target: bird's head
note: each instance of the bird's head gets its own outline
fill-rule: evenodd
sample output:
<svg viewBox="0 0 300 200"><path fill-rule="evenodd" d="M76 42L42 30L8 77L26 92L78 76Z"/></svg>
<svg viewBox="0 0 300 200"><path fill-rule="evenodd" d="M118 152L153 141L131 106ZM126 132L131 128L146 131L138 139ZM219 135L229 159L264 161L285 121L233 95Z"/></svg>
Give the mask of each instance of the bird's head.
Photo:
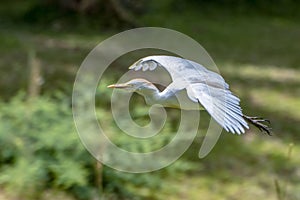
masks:
<svg viewBox="0 0 300 200"><path fill-rule="evenodd" d="M137 78L138 79L133 79L125 83L113 84L108 86L108 88L114 88L121 89L125 90L129 92L141 92L147 90L152 90L157 88L150 82L148 80Z"/></svg>

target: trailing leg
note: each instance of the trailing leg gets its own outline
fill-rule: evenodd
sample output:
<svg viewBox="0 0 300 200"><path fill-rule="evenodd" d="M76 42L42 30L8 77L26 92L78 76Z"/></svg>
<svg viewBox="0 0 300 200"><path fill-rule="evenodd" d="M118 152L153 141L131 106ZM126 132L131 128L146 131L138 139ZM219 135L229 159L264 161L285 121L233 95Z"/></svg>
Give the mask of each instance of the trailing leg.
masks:
<svg viewBox="0 0 300 200"><path fill-rule="evenodd" d="M271 128L267 125L266 125L262 123L266 122L270 124L270 121L267 119L266 119L259 117L252 117L244 115L243 114L243 118L247 121L255 126L261 131L267 133L269 135L271 135Z"/></svg>

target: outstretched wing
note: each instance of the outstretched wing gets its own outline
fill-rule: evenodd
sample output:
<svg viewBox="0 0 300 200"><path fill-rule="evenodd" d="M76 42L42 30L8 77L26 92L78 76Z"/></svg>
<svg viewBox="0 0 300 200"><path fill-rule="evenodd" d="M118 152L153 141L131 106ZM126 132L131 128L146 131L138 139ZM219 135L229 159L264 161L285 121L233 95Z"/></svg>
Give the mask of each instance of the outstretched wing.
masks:
<svg viewBox="0 0 300 200"><path fill-rule="evenodd" d="M249 128L242 116L243 116L239 103L239 99L230 92L229 86L220 75L207 69L198 63L177 57L169 56L150 56L141 59L128 68L130 69L147 71L145 70L154 70L158 67L163 67L168 71L173 81L166 89L175 92L186 88L188 96L192 101L199 102L220 125L227 131L240 134L245 132L244 127Z"/></svg>
<svg viewBox="0 0 300 200"><path fill-rule="evenodd" d="M201 83L196 83L194 84L190 84L187 88L187 93L190 99L196 102L200 102L208 112L226 131L239 134L246 132L244 128L249 128L246 122L243 117L242 111L239 105L239 98L235 96L228 90L214 87Z"/></svg>

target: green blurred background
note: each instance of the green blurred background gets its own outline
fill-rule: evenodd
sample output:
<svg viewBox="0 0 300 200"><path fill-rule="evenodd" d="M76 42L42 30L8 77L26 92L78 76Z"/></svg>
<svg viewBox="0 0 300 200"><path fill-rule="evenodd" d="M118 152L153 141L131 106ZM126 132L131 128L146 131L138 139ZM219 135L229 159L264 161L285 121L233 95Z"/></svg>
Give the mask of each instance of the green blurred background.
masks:
<svg viewBox="0 0 300 200"><path fill-rule="evenodd" d="M31 199L49 200L54 199L68 200L83 199L192 199L219 200L223 199L240 200L260 199L289 200L300 199L300 125L300 29L299 0L213 0L209 1L199 0L151 0L44 0L13 1L3 0L0 6L0 140L0 200ZM202 139L201 130L205 130L209 117L205 112L201 113L201 119L199 133L193 144L179 160L167 168L154 172L143 174L131 174L116 171L97 162L85 149L78 138L73 122L71 106L72 89L76 73L81 63L91 49L103 40L123 30L144 26L154 26L170 28L188 35L198 41L212 56L225 80L230 84L232 89L240 98L244 112L253 115L263 116L272 120L273 136L267 136L253 128L241 137L224 132L212 152L206 158L199 160L198 153ZM170 140L176 130L180 112L173 110L168 111L170 117L164 130L164 140L145 142L141 144L122 137L122 133L113 122L110 112L110 91L106 89L107 85L115 82L140 55L146 55L150 53L141 51L122 57L112 64L101 83L96 98L98 116L106 130L116 134L118 145L130 150L148 151L162 146ZM130 108L133 118L140 124L148 124L148 108L140 97L135 95L133 99L134 105Z"/></svg>

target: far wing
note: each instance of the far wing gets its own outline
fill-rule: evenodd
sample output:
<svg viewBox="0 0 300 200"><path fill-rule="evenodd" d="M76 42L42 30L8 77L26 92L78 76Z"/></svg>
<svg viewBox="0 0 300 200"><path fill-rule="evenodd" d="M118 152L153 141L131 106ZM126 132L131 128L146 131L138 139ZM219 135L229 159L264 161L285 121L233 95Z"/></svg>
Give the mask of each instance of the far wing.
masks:
<svg viewBox="0 0 300 200"><path fill-rule="evenodd" d="M219 124L227 131L240 134L245 132L244 128L249 128L247 122L243 118L242 110L239 105L239 98L235 96L227 89L223 89L209 86L205 84L199 83L194 84L190 84L187 88L187 93L190 99L196 102L198 101Z"/></svg>
<svg viewBox="0 0 300 200"><path fill-rule="evenodd" d="M198 63L192 61L177 57L171 56L149 56L144 58L143 58L138 61L128 68L128 69L147 71L148 70L154 70L158 67L165 68L169 73L173 81L172 87L175 83L177 89L182 89L186 88L189 84L194 83L202 83L219 88L224 88L228 89L229 87L228 85L220 75L207 69Z"/></svg>

